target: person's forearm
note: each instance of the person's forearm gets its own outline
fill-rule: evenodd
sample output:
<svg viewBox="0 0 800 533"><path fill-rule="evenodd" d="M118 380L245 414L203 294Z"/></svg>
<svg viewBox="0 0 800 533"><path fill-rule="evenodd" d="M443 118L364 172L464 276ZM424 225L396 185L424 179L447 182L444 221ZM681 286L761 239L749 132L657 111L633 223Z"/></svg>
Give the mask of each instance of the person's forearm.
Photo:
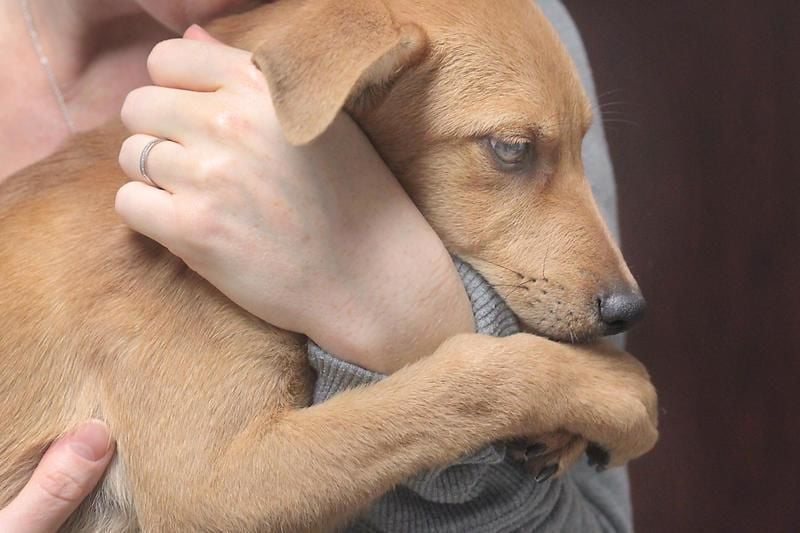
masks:
<svg viewBox="0 0 800 533"><path fill-rule="evenodd" d="M337 320L324 323L309 336L329 353L346 354L348 361L381 374L389 374L434 352L441 343L456 334L474 332L475 326L469 300L449 254L432 231L427 242L418 238L425 230L408 231L407 225L418 223L414 220L396 222L384 232L384 238L392 242L392 246L376 247L374 257L367 259L377 263L369 268L375 272L385 272L386 276L374 280L374 286L367 295L363 285L353 289L359 293L341 299L349 302L351 306L340 310ZM401 245L406 235L415 237L417 241Z"/></svg>

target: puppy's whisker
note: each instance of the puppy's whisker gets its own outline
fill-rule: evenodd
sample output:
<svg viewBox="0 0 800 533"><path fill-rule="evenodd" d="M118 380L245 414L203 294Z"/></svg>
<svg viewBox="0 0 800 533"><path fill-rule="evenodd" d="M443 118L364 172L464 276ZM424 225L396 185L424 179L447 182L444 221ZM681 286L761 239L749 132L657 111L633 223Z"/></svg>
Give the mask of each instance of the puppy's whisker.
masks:
<svg viewBox="0 0 800 533"><path fill-rule="evenodd" d="M499 264L483 258L478 259L478 260L506 270L514 274L523 279L528 278L525 275L515 270L500 264Z"/></svg>
<svg viewBox="0 0 800 533"><path fill-rule="evenodd" d="M506 299L512 295L517 288L518 290L518 286L506 286L506 287L495 285L494 287L498 292L503 299ZM502 290L503 288L507 289L503 292Z"/></svg>
<svg viewBox="0 0 800 533"><path fill-rule="evenodd" d="M629 120L617 118L605 118L604 116L603 121L604 124L620 124L635 127L639 127L639 124L637 122Z"/></svg>
<svg viewBox="0 0 800 533"><path fill-rule="evenodd" d="M619 106L637 106L634 103L625 101L616 101L612 102L609 102L598 105L597 108L603 110L614 107Z"/></svg>
<svg viewBox="0 0 800 533"><path fill-rule="evenodd" d="M547 281L546 272L546 265L549 254L550 249L550 245L548 242L548 248L547 246L546 251L543 262L541 278L542 279L546 282Z"/></svg>
<svg viewBox="0 0 800 533"><path fill-rule="evenodd" d="M507 299L517 291L523 289L530 290L527 286L528 284L536 281L535 279L529 278L524 281L518 284L502 284L492 285L496 288L507 288L511 287L511 290L504 295L500 295L505 299Z"/></svg>
<svg viewBox="0 0 800 533"><path fill-rule="evenodd" d="M595 116L600 118L604 123L609 117L616 118L626 118L631 116L631 112L625 109L599 109L595 111Z"/></svg>
<svg viewBox="0 0 800 533"><path fill-rule="evenodd" d="M553 114L547 115L543 122L544 122L552 126L560 127L561 126L568 126L573 123L568 119L558 120L559 114L554 112Z"/></svg>
<svg viewBox="0 0 800 533"><path fill-rule="evenodd" d="M619 89L614 89L607 91L604 92L598 95L597 99L601 102L604 98L612 96L612 95L621 93L625 91L625 89L621 88L617 88Z"/></svg>

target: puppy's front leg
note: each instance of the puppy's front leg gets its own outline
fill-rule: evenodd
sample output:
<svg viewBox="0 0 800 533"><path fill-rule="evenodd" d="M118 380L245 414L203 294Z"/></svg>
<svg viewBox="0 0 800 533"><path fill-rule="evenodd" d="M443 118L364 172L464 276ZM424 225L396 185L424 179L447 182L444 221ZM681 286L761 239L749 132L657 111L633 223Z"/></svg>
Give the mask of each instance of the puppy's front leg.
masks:
<svg viewBox="0 0 800 533"><path fill-rule="evenodd" d="M529 335L517 335L501 339L467 334L447 341L435 354L371 386L344 392L324 403L309 408L289 411L276 421L274 412L252 420L225 449L207 478L191 479L182 499L169 501L169 508L158 508L157 501L141 518L148 529L176 531L220 530L250 531L254 530L285 531L329 530L398 483L424 469L446 464L494 440L532 433L543 434L563 429L583 436L608 448L616 464L647 452L655 443L655 394L642 367L627 354L606 353L559 344Z"/></svg>

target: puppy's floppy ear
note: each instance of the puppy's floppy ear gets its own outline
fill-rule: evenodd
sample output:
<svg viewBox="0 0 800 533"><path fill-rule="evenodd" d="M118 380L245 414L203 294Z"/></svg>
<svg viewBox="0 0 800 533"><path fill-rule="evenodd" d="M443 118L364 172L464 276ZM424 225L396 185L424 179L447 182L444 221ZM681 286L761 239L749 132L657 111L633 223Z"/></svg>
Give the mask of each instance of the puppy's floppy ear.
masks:
<svg viewBox="0 0 800 533"><path fill-rule="evenodd" d="M427 45L426 35L414 24L396 24L382 0L311 0L293 12L291 19L254 51L253 59L267 79L276 113L288 141L295 145L309 143L324 132L345 105L357 105L368 99L372 99L398 77L403 70L420 59Z"/></svg>

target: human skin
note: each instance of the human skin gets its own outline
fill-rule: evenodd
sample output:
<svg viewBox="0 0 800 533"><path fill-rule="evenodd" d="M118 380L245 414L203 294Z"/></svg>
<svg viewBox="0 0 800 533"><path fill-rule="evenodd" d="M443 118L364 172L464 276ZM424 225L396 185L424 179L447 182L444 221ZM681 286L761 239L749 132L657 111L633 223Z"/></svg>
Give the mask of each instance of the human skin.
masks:
<svg viewBox="0 0 800 533"><path fill-rule="evenodd" d="M445 337L473 328L463 289L450 273L453 267L443 246L420 249L420 242L439 242L432 231L350 119L342 114L319 141L300 148L289 145L280 131L264 79L246 53L211 41L205 32L194 26L189 34L201 41L172 40L160 44L150 56L149 69L159 87L146 87L130 93L122 110L123 122L136 134L126 141L120 153L120 164L134 181L119 191L116 208L130 226L162 243L241 306L276 326L308 335L324 347L361 366L387 374L434 351ZM139 172L139 156L147 143L156 138L171 139L155 147L148 158L148 176L163 189L150 186ZM461 322L445 323L453 299L436 297L444 291L465 298ZM209 125L234 139L223 147L207 141L204 131ZM398 308L413 313L419 305L438 312L420 321L393 314ZM364 345L380 348L381 357L360 348ZM408 275L417 278L413 286L403 280ZM190 85L194 92L170 89ZM260 154L265 150L271 155L266 164ZM283 273L276 284L275 272Z"/></svg>
<svg viewBox="0 0 800 533"><path fill-rule="evenodd" d="M154 44L190 22L207 20L244 3L240 0L127 1L79 1L31 0L31 8L45 49L78 130L90 129L114 117L128 92L150 82L145 66L167 77L171 87L150 88L146 101L127 106L126 118L134 133L159 133L141 130L143 118L168 97L174 113L157 124L174 133L191 123L199 134L184 142L194 167L167 169L184 179L173 184L175 196L185 197L182 186L211 178L210 169L235 152L234 148L258 147L237 152L239 173L214 182L239 185L194 196L192 202L206 206L205 221L226 221L226 231L239 239L207 239L199 249L186 245L203 237L186 225L160 229L161 241L234 300L262 318L306 334L334 353L371 369L388 372L433 351L446 338L473 328L468 301L442 244L395 181L356 126L342 116L336 135L305 150L290 149L281 139L265 87L244 53L218 45L215 56L230 62L221 76L231 75L221 90L200 95L216 105L214 114L196 107L197 86L214 73L215 64L199 62L193 71L168 79L197 43L173 41L169 52L146 61ZM51 153L70 135L25 31L18 0L2 0L4 39L11 51L0 62L18 57L6 70L20 72L14 84L0 92L0 106L10 110L0 124L0 140L13 156L0 163L0 177ZM286 195L281 198L286 211L302 214L306 221L303 229L269 226L270 235L286 230L282 248L263 240L265 232L255 232L254 220L275 219L271 206L257 201L274 189L275 182L256 183L271 176L263 171L274 167L284 185L294 178L333 185L327 192L343 196L347 187L358 186L359 198L331 214L327 196ZM125 186L118 204L125 219L133 223L146 196L141 187ZM264 126L257 129L218 128L220 116L237 117L241 122ZM314 247L297 247L292 239L303 235L313 240ZM17 102L40 101L25 114ZM312 278L306 283L292 272L301 272ZM332 234L331 227L338 230L332 239L312 238ZM127 167L132 179L139 179L138 171ZM347 147L349 160L337 157ZM250 70L249 74L238 78L235 73ZM357 183L347 178L357 171ZM89 44L77 47L75 39ZM120 27L129 33L121 38Z"/></svg>
<svg viewBox="0 0 800 533"><path fill-rule="evenodd" d="M107 426L99 421L90 421L77 427L50 446L30 480L15 499L6 507L0 510L0 531L7 533L54 533L96 485L112 458L114 449Z"/></svg>

